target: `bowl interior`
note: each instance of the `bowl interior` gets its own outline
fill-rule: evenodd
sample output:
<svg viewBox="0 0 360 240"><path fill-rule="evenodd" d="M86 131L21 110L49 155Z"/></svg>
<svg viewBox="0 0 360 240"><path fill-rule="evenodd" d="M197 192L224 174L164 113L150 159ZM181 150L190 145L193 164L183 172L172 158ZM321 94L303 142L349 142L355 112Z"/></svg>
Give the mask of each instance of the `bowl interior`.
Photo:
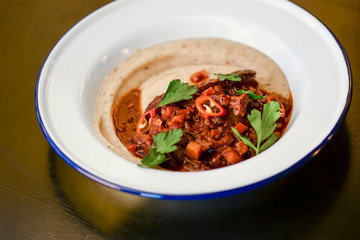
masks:
<svg viewBox="0 0 360 240"><path fill-rule="evenodd" d="M49 55L40 73L37 88L37 109L39 120L45 135L52 146L62 158L76 169L91 178L113 188L155 197L208 196L215 194L243 191L265 183L295 167L312 155L330 138L343 115L349 100L350 80L346 57L341 47L330 31L312 15L288 1L239 1L225 0L221 2L200 0L190 1L139 0L141 1L116 1L94 12L71 29L57 44ZM136 50L167 41L198 37L217 37L241 42L256 48L270 57L278 64L287 77L294 101L293 115L287 132L275 145L261 154L249 160L226 168L194 173L182 173L140 168L110 151L94 132L93 121L96 98L100 86L105 77L112 69ZM163 9L174 9L171 11L163 11Z"/></svg>

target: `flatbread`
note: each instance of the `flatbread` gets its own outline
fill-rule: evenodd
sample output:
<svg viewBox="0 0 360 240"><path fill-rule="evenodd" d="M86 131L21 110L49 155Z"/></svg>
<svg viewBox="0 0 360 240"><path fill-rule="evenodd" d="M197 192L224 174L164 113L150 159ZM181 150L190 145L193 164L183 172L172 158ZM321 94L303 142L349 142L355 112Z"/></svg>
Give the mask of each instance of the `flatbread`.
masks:
<svg viewBox="0 0 360 240"><path fill-rule="evenodd" d="M141 88L141 103L143 110L156 96L165 92L170 81L174 79L181 79L182 82L189 82L190 76L194 73L204 69L208 72L211 77L215 73L229 73L238 70L250 69L256 71L256 78L262 89L280 94L286 98L290 97L290 91L288 83L284 74L277 64L267 56L259 51L251 47L244 44L228 40L216 38L199 38L169 42L136 51L133 55L118 65L105 79L98 94L94 119L94 126L96 132L109 148L124 158L131 161L138 163L139 159L135 158L126 148L117 137L113 123L112 115L113 107L121 96L131 89L136 88Z"/></svg>

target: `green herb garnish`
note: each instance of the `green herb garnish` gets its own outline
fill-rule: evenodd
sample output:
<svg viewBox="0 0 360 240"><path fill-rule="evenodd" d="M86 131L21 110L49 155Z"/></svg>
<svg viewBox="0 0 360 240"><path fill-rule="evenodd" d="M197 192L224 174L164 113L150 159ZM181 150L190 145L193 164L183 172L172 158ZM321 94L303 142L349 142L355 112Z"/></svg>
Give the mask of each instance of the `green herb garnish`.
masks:
<svg viewBox="0 0 360 240"><path fill-rule="evenodd" d="M191 85L190 87L188 83L182 83L180 79L175 79L170 82L166 91L162 99L158 105L158 107L172 103L179 102L179 101L191 99L193 94L195 94L197 91L196 87Z"/></svg>
<svg viewBox="0 0 360 240"><path fill-rule="evenodd" d="M177 150L177 146L175 144L180 141L183 134L183 133L182 129L173 129L175 130L170 130L164 133L162 132L153 137L154 142L157 146L150 146L149 155L144 158L141 162L144 165L149 166L151 167L156 166L164 162L168 159L165 154Z"/></svg>
<svg viewBox="0 0 360 240"><path fill-rule="evenodd" d="M237 94L241 95L245 93L249 95L253 100L257 100L262 99L266 97L267 97L267 95L261 96L256 94L251 90L237 90L235 87L234 90L235 90Z"/></svg>
<svg viewBox="0 0 360 240"><path fill-rule="evenodd" d="M230 81L240 81L242 80L240 74L236 73L226 74L215 73L213 74L219 78L219 81L229 80Z"/></svg>
<svg viewBox="0 0 360 240"><path fill-rule="evenodd" d="M248 119L251 124L255 130L257 137L257 144L258 145L254 146L249 137L244 135L240 135L238 131L234 127L232 130L236 136L240 138L246 145L254 149L257 154L267 149L277 141L278 137L273 133L276 128L276 122L279 118L281 114L280 109L280 104L276 101L272 101L271 104L267 103L264 105L262 115L259 110L253 109L249 115L248 113Z"/></svg>

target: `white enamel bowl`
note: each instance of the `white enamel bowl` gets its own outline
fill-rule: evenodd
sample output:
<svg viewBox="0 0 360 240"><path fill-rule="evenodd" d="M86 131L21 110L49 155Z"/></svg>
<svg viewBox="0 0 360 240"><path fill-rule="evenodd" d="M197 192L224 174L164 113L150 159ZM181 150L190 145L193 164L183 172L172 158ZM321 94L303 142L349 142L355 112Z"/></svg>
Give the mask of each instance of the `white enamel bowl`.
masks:
<svg viewBox="0 0 360 240"><path fill-rule="evenodd" d="M242 192L259 187L277 179L295 170L318 152L331 138L346 116L351 101L351 71L346 53L339 42L329 29L308 12L288 1L246 0L120 0L111 3L89 15L77 24L62 37L49 54L40 72L36 88L36 111L40 125L46 138L54 150L69 164L78 171L96 181L112 188L149 197L169 199L200 199L218 197ZM142 48L167 41L198 37L219 37L241 42L256 48L271 57L280 67L288 79L294 101L293 115L287 132L279 141L266 151L251 159L225 168L200 172L174 172L142 168L113 153L97 136L92 125L96 96L103 79L118 63L133 53L136 48Z"/></svg>

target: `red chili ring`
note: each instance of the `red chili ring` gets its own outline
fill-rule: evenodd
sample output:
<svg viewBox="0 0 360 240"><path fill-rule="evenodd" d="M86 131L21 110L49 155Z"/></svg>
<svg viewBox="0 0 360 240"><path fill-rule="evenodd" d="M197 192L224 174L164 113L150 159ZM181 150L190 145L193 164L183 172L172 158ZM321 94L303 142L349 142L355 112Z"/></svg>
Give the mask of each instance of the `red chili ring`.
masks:
<svg viewBox="0 0 360 240"><path fill-rule="evenodd" d="M146 116L150 114L150 118L148 122L148 127L149 127L152 121L155 116L155 109L152 109L148 111L143 114L140 118L137 125L136 132L137 134L141 134L142 132L142 128L140 127L143 123L145 119L146 121Z"/></svg>
<svg viewBox="0 0 360 240"><path fill-rule="evenodd" d="M226 114L226 110L214 100L209 96L199 96L195 101L195 103L196 107L201 114L205 117L217 117L222 116ZM203 103L207 101L209 101L211 106L216 108L219 109L219 112L214 112L209 106L208 108L204 107Z"/></svg>

